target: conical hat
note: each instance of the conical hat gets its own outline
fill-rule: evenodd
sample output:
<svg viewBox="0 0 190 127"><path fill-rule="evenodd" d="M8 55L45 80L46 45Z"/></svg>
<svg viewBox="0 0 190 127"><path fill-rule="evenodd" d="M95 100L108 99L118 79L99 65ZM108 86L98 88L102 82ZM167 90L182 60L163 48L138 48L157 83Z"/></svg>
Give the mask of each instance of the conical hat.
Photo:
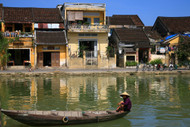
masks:
<svg viewBox="0 0 190 127"><path fill-rule="evenodd" d="M123 93L119 95L122 96L129 96L130 98L130 95L126 92Z"/></svg>

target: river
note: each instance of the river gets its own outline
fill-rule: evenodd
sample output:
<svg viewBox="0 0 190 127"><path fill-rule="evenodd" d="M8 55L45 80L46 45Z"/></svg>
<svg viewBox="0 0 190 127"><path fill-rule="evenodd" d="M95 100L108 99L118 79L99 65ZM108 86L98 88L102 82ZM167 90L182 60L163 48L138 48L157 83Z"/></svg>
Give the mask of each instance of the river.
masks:
<svg viewBox="0 0 190 127"><path fill-rule="evenodd" d="M1 77L0 84L0 96L1 106L3 109L16 110L70 110L74 111L97 110L115 110L117 107L117 103L123 99L118 95L126 90L131 96L130 98L133 104L132 111L128 115L121 119L100 123L79 125L75 125L72 127L125 127L171 127L186 127L190 125L190 75L152 75L130 76L120 76L116 75L108 76L87 76L66 76L44 77ZM2 122L1 120L2 127L29 127L29 126L18 122L2 114Z"/></svg>

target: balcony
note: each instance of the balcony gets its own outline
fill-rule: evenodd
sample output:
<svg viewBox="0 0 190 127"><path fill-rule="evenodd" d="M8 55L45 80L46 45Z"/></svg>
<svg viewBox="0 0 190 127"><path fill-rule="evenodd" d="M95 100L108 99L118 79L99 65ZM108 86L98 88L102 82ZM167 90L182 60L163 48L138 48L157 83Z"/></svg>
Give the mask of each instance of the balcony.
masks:
<svg viewBox="0 0 190 127"><path fill-rule="evenodd" d="M109 29L107 25L80 25L76 24L78 25L68 25L68 32L109 32Z"/></svg>
<svg viewBox="0 0 190 127"><path fill-rule="evenodd" d="M97 9L95 8L99 9L103 8L104 10L106 7L106 5L101 3L64 3L64 6L70 8L85 8L85 9L90 8Z"/></svg>
<svg viewBox="0 0 190 127"><path fill-rule="evenodd" d="M30 38L34 37L34 34L31 32L5 32L3 33L4 37L22 37L20 38L24 37L22 38L27 38L30 37L28 38L32 37Z"/></svg>

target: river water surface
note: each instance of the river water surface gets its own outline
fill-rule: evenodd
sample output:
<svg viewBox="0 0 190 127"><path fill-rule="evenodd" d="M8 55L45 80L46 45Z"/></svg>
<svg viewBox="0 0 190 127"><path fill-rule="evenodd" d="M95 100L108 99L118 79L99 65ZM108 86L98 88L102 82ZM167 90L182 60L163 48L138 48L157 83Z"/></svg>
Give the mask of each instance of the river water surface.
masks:
<svg viewBox="0 0 190 127"><path fill-rule="evenodd" d="M0 96L1 106L3 109L16 110L69 110L73 111L98 110L115 110L117 107L117 103L122 100L118 95L126 90L130 94L133 105L132 110L128 115L123 118L116 120L105 122L92 124L76 125L71 127L185 127L190 126L190 75L183 75L145 76L120 76L114 75L112 76L73 76L41 77L22 77L18 78L12 77L1 77L0 82ZM2 114L2 127L29 127L29 126L18 122Z"/></svg>

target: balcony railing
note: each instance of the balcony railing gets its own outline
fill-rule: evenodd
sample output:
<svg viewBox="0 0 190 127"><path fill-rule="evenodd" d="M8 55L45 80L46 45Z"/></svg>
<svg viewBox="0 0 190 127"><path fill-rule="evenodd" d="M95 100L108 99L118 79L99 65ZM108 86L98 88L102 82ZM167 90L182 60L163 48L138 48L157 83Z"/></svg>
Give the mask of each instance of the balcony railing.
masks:
<svg viewBox="0 0 190 127"><path fill-rule="evenodd" d="M71 32L109 32L108 26L106 25L80 25L76 24L78 25L68 25L68 30Z"/></svg>
<svg viewBox="0 0 190 127"><path fill-rule="evenodd" d="M34 34L31 32L19 32L21 33L17 32L5 32L3 33L4 37L34 37Z"/></svg>
<svg viewBox="0 0 190 127"><path fill-rule="evenodd" d="M64 6L67 7L74 7L77 8L75 7L80 8L105 8L106 6L106 4L98 3L66 3L68 2L64 3Z"/></svg>

